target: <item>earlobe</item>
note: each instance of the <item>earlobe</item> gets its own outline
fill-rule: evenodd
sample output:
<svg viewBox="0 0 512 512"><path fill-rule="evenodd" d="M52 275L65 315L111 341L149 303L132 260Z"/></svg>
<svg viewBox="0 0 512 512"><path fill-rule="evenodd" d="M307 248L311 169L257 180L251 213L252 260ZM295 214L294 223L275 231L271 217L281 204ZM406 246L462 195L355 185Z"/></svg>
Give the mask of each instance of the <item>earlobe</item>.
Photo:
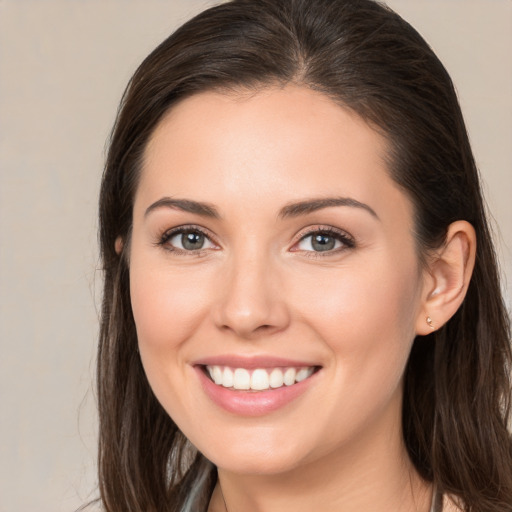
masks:
<svg viewBox="0 0 512 512"><path fill-rule="evenodd" d="M118 254L116 255L120 255L123 249L124 243L124 242L121 236L118 236L115 241L114 245L115 251Z"/></svg>
<svg viewBox="0 0 512 512"><path fill-rule="evenodd" d="M449 226L444 244L435 254L429 257L428 272L421 311L417 319L416 331L417 335L427 335L443 326L456 312L464 300L470 281L474 266L476 250L476 235L473 227L468 221L456 221Z"/></svg>

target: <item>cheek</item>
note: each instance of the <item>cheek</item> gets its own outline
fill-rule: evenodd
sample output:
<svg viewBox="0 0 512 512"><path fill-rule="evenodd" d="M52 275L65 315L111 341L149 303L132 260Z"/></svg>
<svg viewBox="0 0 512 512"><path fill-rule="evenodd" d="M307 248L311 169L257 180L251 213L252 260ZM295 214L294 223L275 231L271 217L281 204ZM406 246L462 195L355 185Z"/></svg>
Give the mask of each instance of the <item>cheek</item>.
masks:
<svg viewBox="0 0 512 512"><path fill-rule="evenodd" d="M297 290L296 295L302 305L302 315L306 323L313 325L330 348L335 360L352 375L373 373L374 379L388 371L393 375L392 380L399 379L406 363L415 334L415 322L418 311L420 294L419 277L414 261L402 265L394 263L392 258L380 262L351 268L340 268L335 275L327 273L323 276L316 275L310 282L305 282L307 274L303 274L301 290Z"/></svg>
<svg viewBox="0 0 512 512"><path fill-rule="evenodd" d="M356 272L340 272L338 279L327 279L317 282L317 286L311 287L307 299L308 308L304 308L303 321L315 328L316 332L327 346L331 355L328 369L333 381L321 404L327 412L325 439L339 439L340 424L344 426L347 439L370 426L387 410L400 408L402 388L401 382L415 334L414 323L418 301L417 276L414 272L408 273L388 271L385 279L376 266L374 271ZM302 303L306 304L306 296Z"/></svg>
<svg viewBox="0 0 512 512"><path fill-rule="evenodd" d="M135 261L131 263L130 276L130 288L132 307L138 336L139 344L151 346L155 350L168 350L184 341L192 334L205 310L205 305L208 301L208 289L205 285L205 276L200 272L178 272L165 266Z"/></svg>
<svg viewBox="0 0 512 512"><path fill-rule="evenodd" d="M176 423L186 425L194 410L200 406L197 402L197 396L192 392L193 388L187 385L191 375L187 363L187 351L183 349L195 332L204 315L207 294L204 286L200 286L200 282L204 282L204 275L174 271L170 265L143 255L137 255L131 260L130 273L130 288L132 308L135 322L140 355L147 378L156 397Z"/></svg>

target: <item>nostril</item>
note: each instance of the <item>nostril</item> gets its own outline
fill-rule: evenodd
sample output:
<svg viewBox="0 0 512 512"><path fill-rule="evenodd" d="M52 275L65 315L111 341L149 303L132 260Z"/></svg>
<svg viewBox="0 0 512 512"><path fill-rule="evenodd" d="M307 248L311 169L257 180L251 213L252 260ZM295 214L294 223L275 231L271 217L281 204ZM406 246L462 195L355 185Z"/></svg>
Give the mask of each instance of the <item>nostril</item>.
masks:
<svg viewBox="0 0 512 512"><path fill-rule="evenodd" d="M271 330L273 327L271 325L265 324L252 329L252 332L265 332ZM232 328L227 324L225 324L221 326L221 329L226 330L232 330Z"/></svg>

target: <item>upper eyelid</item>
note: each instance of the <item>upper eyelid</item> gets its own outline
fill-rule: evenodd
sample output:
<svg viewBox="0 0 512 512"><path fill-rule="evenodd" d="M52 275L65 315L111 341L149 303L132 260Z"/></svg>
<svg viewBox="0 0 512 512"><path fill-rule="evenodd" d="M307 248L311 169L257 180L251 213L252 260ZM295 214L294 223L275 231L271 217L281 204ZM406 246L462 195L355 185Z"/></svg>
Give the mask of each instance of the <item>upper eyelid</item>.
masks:
<svg viewBox="0 0 512 512"><path fill-rule="evenodd" d="M311 226L300 231L296 236L296 241L295 243L303 239L316 233L327 233L337 235L343 238L348 239L355 242L354 237L348 232L342 229L331 226L323 225L319 225L315 226Z"/></svg>
<svg viewBox="0 0 512 512"><path fill-rule="evenodd" d="M330 256L334 256L348 249L352 249L356 247L356 242L353 236L345 230L331 226L318 226L314 227L311 227L301 231L289 249L290 252L299 252L308 257L315 258L327 258ZM330 236L338 237L344 247L339 247L334 249L322 252L312 250L298 249L300 248L293 249L305 239L315 234L316 233L326 233Z"/></svg>
<svg viewBox="0 0 512 512"><path fill-rule="evenodd" d="M186 224L178 226L165 230L160 236L159 234L156 245L163 245L167 243L174 236L181 233L188 231L196 231L200 233L206 237L210 242L216 246L220 246L215 236L213 236L209 230L201 226L193 224ZM198 249L196 250L185 251L190 253L204 251L209 249ZM177 248L175 249L178 251L181 249Z"/></svg>
<svg viewBox="0 0 512 512"><path fill-rule="evenodd" d="M210 231L203 227L198 225L192 224L185 224L168 229L163 232L161 236L168 238L174 235L182 232L191 231L197 231L211 239L215 238Z"/></svg>

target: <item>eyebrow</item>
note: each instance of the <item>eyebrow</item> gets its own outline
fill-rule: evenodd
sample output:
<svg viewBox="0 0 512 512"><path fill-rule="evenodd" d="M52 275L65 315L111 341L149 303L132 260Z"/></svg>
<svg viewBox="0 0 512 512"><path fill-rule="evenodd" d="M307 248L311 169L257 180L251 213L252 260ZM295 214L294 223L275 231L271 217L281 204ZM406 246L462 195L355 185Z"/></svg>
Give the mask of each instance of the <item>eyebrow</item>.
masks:
<svg viewBox="0 0 512 512"><path fill-rule="evenodd" d="M302 201L288 204L279 211L278 218L283 219L296 217L309 214L322 209L341 206L359 208L364 210L371 214L374 218L379 219L375 211L368 205L352 198L342 197L331 197L327 198L321 198ZM163 197L150 205L146 210L144 216L148 216L152 211L163 207L180 210L209 218L220 219L221 216L215 207L208 203L185 199L177 199L169 197Z"/></svg>
<svg viewBox="0 0 512 512"><path fill-rule="evenodd" d="M207 203L184 199L176 199L168 197L163 197L150 205L146 210L144 216L147 217L150 213L156 209L164 207L181 210L187 212L210 218L220 219L221 216L213 205Z"/></svg>
<svg viewBox="0 0 512 512"><path fill-rule="evenodd" d="M379 219L378 215L376 213L370 206L355 199L347 197L328 197L308 200L295 203L291 203L282 208L278 217L283 218L295 217L309 214L316 211L326 208L343 206L363 209L371 214L374 218Z"/></svg>

